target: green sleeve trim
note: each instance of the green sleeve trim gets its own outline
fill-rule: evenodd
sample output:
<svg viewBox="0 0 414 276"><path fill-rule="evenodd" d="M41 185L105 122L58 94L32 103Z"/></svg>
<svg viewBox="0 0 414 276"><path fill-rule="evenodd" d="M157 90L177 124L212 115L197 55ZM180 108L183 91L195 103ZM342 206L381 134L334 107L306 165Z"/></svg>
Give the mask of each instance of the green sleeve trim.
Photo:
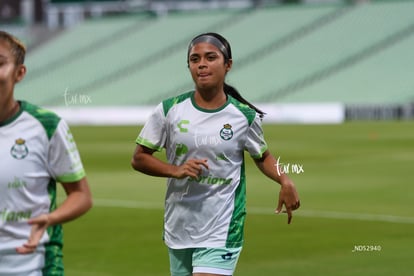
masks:
<svg viewBox="0 0 414 276"><path fill-rule="evenodd" d="M162 149L162 147L155 145L148 140L145 139L141 137L139 137L136 139L136 143L142 145L146 147L157 151L161 151Z"/></svg>
<svg viewBox="0 0 414 276"><path fill-rule="evenodd" d="M166 116L171 108L176 104L180 103L189 98L193 95L194 91L190 91L190 92L185 93L178 96L167 99L162 102L163 106L164 115Z"/></svg>
<svg viewBox="0 0 414 276"><path fill-rule="evenodd" d="M260 159L263 155L263 154L268 148L267 144L266 146L262 147L259 154L255 155L251 155L252 158L255 159Z"/></svg>
<svg viewBox="0 0 414 276"><path fill-rule="evenodd" d="M65 183L76 182L80 180L87 175L83 169L79 171L74 173L65 174L56 178L57 181L61 183Z"/></svg>

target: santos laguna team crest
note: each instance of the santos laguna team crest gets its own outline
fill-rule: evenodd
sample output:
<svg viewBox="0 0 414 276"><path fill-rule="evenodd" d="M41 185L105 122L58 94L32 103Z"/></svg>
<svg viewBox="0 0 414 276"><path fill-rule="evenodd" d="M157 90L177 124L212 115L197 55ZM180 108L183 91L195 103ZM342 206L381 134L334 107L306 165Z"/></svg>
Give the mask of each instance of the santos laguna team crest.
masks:
<svg viewBox="0 0 414 276"><path fill-rule="evenodd" d="M20 138L15 140L15 144L12 147L10 151L11 155L16 159L23 159L27 156L29 152L28 148L25 143L26 142L24 139Z"/></svg>
<svg viewBox="0 0 414 276"><path fill-rule="evenodd" d="M229 124L225 124L221 130L220 133L220 137L224 140L229 140L233 137L233 133L232 126Z"/></svg>

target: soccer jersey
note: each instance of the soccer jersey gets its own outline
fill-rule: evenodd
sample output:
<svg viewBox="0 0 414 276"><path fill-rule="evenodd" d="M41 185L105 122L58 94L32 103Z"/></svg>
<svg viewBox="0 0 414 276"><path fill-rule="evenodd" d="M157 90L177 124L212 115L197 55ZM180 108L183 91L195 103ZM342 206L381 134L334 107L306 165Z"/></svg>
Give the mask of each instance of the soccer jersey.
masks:
<svg viewBox="0 0 414 276"><path fill-rule="evenodd" d="M194 100L194 92L190 92L168 99L159 104L142 129L136 141L137 143L155 150L166 149L168 162L178 166L190 159L207 159L209 170L203 168L202 174L196 178L187 177L183 179L168 178L165 204L164 227L164 239L168 247L175 249L198 247L238 247L242 245L245 214L245 194L246 188L244 166L244 151L248 152L253 158L259 158L267 148L263 135L260 118L255 111L246 105L229 96L225 105L215 110L208 110L198 107Z"/></svg>
<svg viewBox="0 0 414 276"><path fill-rule="evenodd" d="M10 119L5 122L0 123L0 275L27 275L31 271L42 269L46 265L51 269L63 269L60 263L54 263L53 258L61 258L62 238L62 230L60 225L52 226L45 232L35 253L27 255L20 255L16 253L16 248L26 243L30 235L31 227L26 221L31 218L50 212L56 208L56 182L74 182L83 178L85 174L73 137L66 123L53 113L35 106L23 101L20 105L20 111Z"/></svg>

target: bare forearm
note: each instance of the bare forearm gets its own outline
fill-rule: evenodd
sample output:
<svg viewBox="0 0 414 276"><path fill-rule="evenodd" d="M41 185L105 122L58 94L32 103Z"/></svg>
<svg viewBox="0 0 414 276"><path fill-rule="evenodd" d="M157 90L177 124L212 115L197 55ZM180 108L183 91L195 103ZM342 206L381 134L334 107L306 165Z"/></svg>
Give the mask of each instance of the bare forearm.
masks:
<svg viewBox="0 0 414 276"><path fill-rule="evenodd" d="M57 224L61 224L75 219L79 217L88 211L92 206L92 198L91 193L88 186L86 178L84 178L76 183L68 183L62 184L67 194L67 197L58 208L49 214L49 224L52 225Z"/></svg>
<svg viewBox="0 0 414 276"><path fill-rule="evenodd" d="M132 167L136 170L151 176L166 177L182 179L182 178L189 177L195 178L199 176L203 169L209 170L207 159L191 159L187 160L182 164L178 166L167 163L153 156L155 150L139 145L135 149L131 162Z"/></svg>
<svg viewBox="0 0 414 276"><path fill-rule="evenodd" d="M163 161L158 159L152 155L148 154L135 154L132 159L131 164L134 169L148 175L162 177L173 177L173 173L176 169L176 167Z"/></svg>
<svg viewBox="0 0 414 276"><path fill-rule="evenodd" d="M261 160L255 160L255 162L257 166L262 172L265 175L271 179L282 185L285 183L291 182L291 181L287 175L283 173L280 169L277 168L277 160L267 151L266 151L263 156Z"/></svg>

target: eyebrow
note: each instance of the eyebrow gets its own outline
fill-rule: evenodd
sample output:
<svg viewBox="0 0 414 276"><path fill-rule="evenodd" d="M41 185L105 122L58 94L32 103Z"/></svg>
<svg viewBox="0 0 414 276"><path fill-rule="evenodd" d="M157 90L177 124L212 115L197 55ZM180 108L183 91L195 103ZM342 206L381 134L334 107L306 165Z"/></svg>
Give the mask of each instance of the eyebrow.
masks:
<svg viewBox="0 0 414 276"><path fill-rule="evenodd" d="M195 56L206 55L217 54L218 56L219 51L209 51L211 52L206 52L201 54L199 53L193 53L189 55L191 56Z"/></svg>

